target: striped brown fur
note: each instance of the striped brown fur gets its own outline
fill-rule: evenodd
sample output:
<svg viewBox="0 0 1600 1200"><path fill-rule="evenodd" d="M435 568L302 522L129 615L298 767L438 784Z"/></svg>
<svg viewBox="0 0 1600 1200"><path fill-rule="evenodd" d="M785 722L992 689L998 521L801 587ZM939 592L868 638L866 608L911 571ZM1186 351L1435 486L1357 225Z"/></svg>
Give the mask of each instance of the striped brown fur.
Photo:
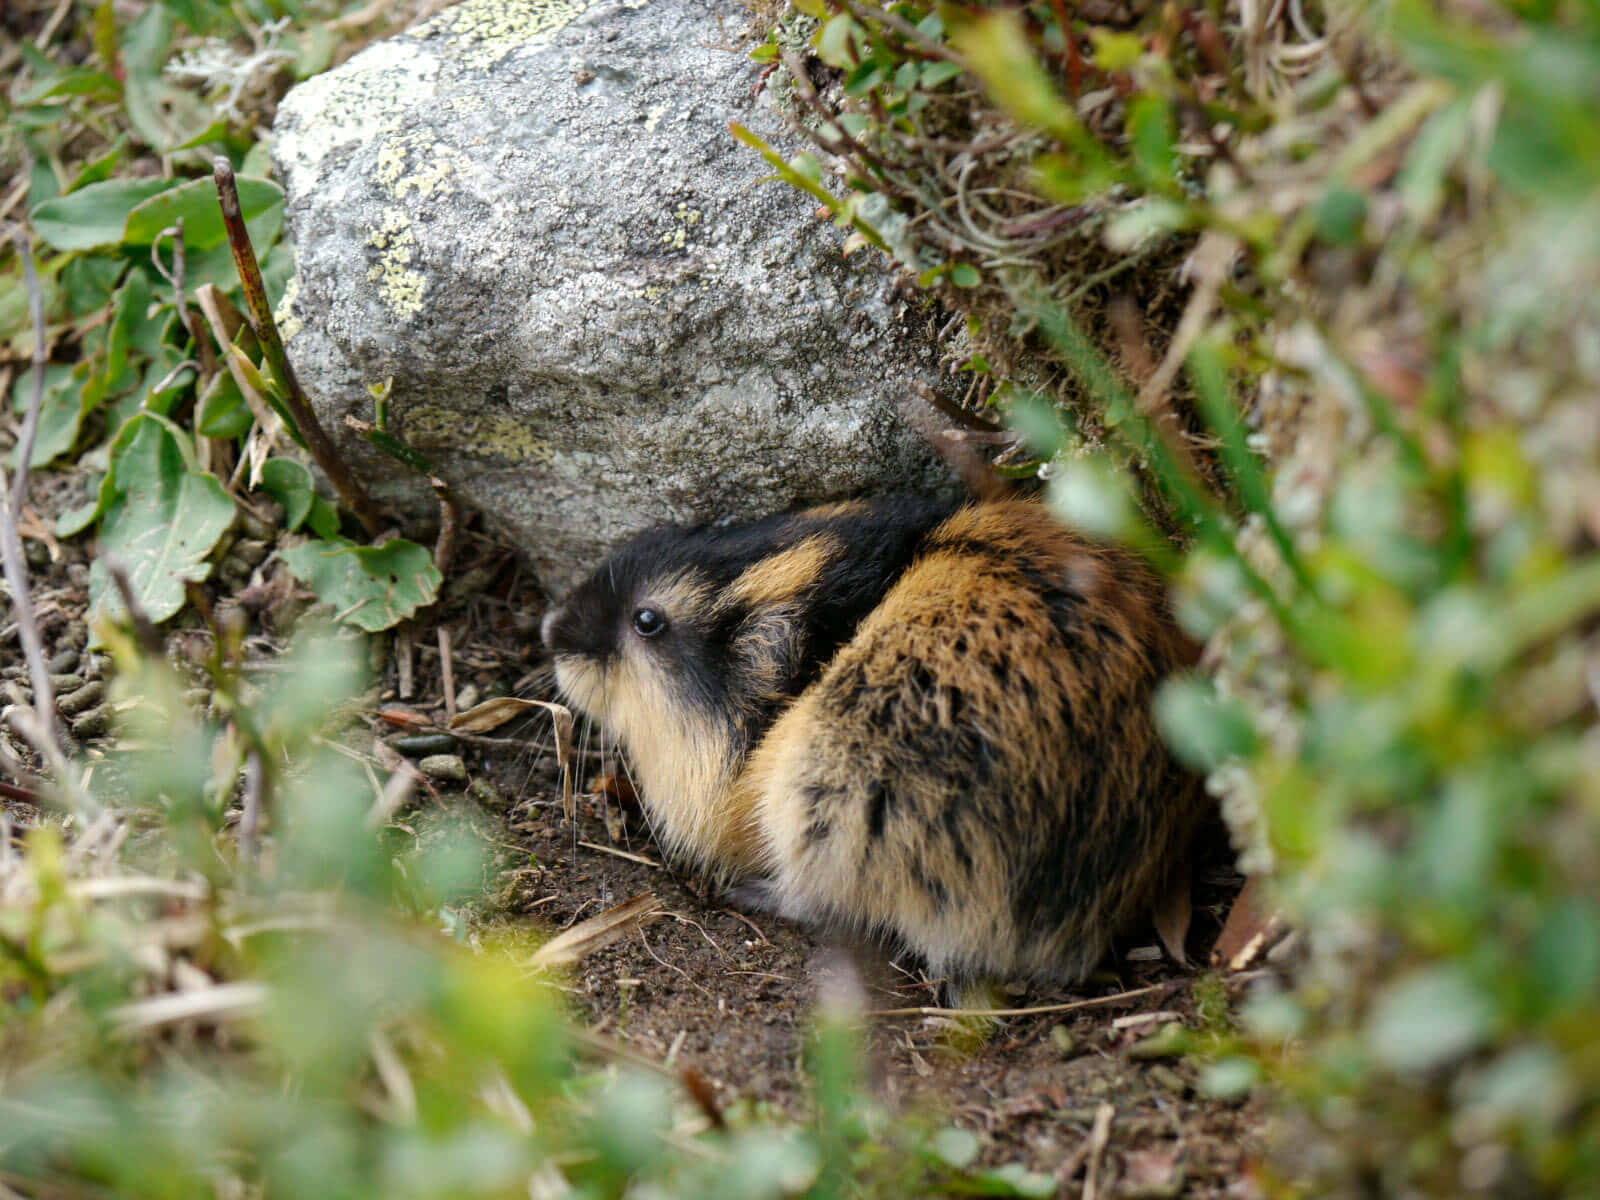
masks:
<svg viewBox="0 0 1600 1200"><path fill-rule="evenodd" d="M1105 952L1113 935L1144 912L1169 869L1182 857L1203 805L1198 787L1161 746L1149 710L1158 681L1193 655L1170 617L1161 584L1133 555L1068 533L1037 503L1011 499L959 507L902 499L828 507L731 527L649 531L610 559L545 624L563 693L617 736L639 774L643 800L667 852L799 919L884 939L917 951L933 971L957 978L994 974L1066 981L1083 977ZM638 614L648 610L662 622L646 637Z"/></svg>

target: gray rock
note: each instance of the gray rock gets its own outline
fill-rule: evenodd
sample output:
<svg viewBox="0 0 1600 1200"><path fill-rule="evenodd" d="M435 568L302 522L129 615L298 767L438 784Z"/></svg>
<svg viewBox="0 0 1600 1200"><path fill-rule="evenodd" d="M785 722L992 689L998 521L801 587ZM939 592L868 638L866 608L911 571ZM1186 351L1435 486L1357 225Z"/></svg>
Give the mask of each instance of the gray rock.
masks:
<svg viewBox="0 0 1600 1200"><path fill-rule="evenodd" d="M343 430L344 415L373 418L372 386L391 378L390 425L520 545L548 584L566 584L632 531L666 520L713 519L864 492L949 487L948 477L896 415L895 402L919 382L941 387L929 313L895 297L870 253L844 258L841 232L815 216L815 203L782 184L756 185L768 167L728 133L736 120L777 142L782 122L757 84L761 70L732 39L749 17L740 0L650 0L597 4L579 0L465 0L414 31L371 47L336 70L296 87L279 107L273 150L287 184L298 275L285 302L290 354L323 419L380 497L419 518L434 512L424 483Z"/></svg>

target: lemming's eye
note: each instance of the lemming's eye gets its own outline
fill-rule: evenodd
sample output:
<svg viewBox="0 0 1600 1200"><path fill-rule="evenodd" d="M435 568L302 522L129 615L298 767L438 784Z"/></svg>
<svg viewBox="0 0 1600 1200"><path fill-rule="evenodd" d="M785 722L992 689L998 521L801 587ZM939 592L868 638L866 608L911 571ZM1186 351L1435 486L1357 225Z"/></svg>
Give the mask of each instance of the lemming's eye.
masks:
<svg viewBox="0 0 1600 1200"><path fill-rule="evenodd" d="M652 638L662 633L667 627L666 617L658 611L649 607L642 607L635 611L632 620L633 628L638 635L645 638Z"/></svg>

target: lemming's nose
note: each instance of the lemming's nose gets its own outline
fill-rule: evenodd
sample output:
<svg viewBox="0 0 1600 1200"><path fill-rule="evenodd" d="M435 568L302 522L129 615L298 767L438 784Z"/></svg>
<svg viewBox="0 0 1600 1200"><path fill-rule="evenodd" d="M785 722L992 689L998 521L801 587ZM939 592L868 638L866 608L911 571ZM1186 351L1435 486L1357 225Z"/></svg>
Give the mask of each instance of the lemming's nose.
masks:
<svg viewBox="0 0 1600 1200"><path fill-rule="evenodd" d="M541 641L546 649L553 649L552 640L555 625L560 615L560 608L549 608L543 618L540 625Z"/></svg>

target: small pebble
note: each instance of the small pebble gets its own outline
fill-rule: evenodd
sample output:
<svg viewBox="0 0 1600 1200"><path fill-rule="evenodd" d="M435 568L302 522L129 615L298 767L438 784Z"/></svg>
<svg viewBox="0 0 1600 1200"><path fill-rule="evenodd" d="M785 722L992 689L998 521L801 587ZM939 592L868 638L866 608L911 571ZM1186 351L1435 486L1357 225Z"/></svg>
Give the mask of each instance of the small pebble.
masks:
<svg viewBox="0 0 1600 1200"><path fill-rule="evenodd" d="M86 563L69 563L66 568L66 573L69 583L77 588L84 589L89 588L91 575L90 568Z"/></svg>
<svg viewBox="0 0 1600 1200"><path fill-rule="evenodd" d="M106 708L102 707L83 713L71 721L70 726L73 735L81 739L101 736L107 732L110 726L109 713Z"/></svg>
<svg viewBox="0 0 1600 1200"><path fill-rule="evenodd" d="M468 796L485 808L494 811L501 811L507 808L509 803L503 792L485 776L480 776L472 780L467 790Z"/></svg>
<svg viewBox="0 0 1600 1200"><path fill-rule="evenodd" d="M476 685L468 684L461 688L456 697L456 707L458 712L464 712L476 706L480 700L480 690Z"/></svg>
<svg viewBox="0 0 1600 1200"><path fill-rule="evenodd" d="M29 565L36 568L43 568L50 563L50 554L48 546L40 542L28 540L24 542L25 552L25 557Z"/></svg>
<svg viewBox="0 0 1600 1200"><path fill-rule="evenodd" d="M85 684L69 694L58 697L57 708L64 716L73 717L101 703L105 696L105 685L100 681Z"/></svg>
<svg viewBox="0 0 1600 1200"><path fill-rule="evenodd" d="M389 739L388 744L395 750L409 758L420 758L432 755L447 755L459 749L460 744L459 739L448 733L432 733L402 736Z"/></svg>
<svg viewBox="0 0 1600 1200"><path fill-rule="evenodd" d="M16 681L7 681L0 689L0 694L9 704L26 707L31 703L31 690Z"/></svg>
<svg viewBox="0 0 1600 1200"><path fill-rule="evenodd" d="M434 779L446 782L465 783L468 777L466 767L461 756L452 754L435 754L422 758L417 765L422 773Z"/></svg>
<svg viewBox="0 0 1600 1200"><path fill-rule="evenodd" d="M276 538L279 526L283 518L283 510L276 503L257 500L257 505L264 510L264 517L259 517L249 510L241 509L238 516L239 527L244 534L250 538L268 542Z"/></svg>
<svg viewBox="0 0 1600 1200"><path fill-rule="evenodd" d="M58 695L74 692L83 686L85 681L82 676L70 673L50 673L50 681L54 692Z"/></svg>
<svg viewBox="0 0 1600 1200"><path fill-rule="evenodd" d="M77 648L67 647L53 655L47 662L47 669L53 674L66 674L76 671L79 663L80 653Z"/></svg>
<svg viewBox="0 0 1600 1200"><path fill-rule="evenodd" d="M1061 1057L1066 1058L1072 1057L1076 1048L1076 1042L1071 1032L1065 1025L1057 1024L1051 1028L1049 1036L1052 1044Z"/></svg>
<svg viewBox="0 0 1600 1200"><path fill-rule="evenodd" d="M247 538L239 541L232 550L232 555L242 560L253 568L261 564L270 553L271 547L266 540Z"/></svg>

